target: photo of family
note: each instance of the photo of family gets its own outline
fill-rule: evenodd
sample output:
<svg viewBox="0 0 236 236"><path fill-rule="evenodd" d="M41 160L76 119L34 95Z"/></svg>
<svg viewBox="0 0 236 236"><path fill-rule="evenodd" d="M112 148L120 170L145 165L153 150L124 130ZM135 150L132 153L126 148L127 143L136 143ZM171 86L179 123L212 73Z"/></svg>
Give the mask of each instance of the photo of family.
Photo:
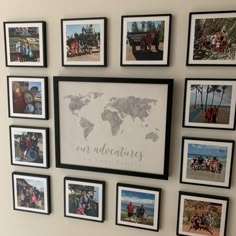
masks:
<svg viewBox="0 0 236 236"><path fill-rule="evenodd" d="M234 141L226 140L201 139L193 138L183 137L182 164L181 168L182 172L181 177L181 182L185 183L198 184L221 187L230 187L231 171L233 153L234 145Z"/></svg>
<svg viewBox="0 0 236 236"><path fill-rule="evenodd" d="M223 198L205 195L192 195L192 196L188 193L180 192L180 206L178 227L177 231L177 235L183 235L187 236L194 235L204 236L202 235L221 236L225 235L226 222L226 218L228 202L228 198Z"/></svg>
<svg viewBox="0 0 236 236"><path fill-rule="evenodd" d="M48 190L49 186L49 176L34 175L21 173L17 172L13 172L13 178L14 200L14 208L15 210L19 210L33 212L37 213L48 214L50 213L49 194Z"/></svg>
<svg viewBox="0 0 236 236"><path fill-rule="evenodd" d="M105 25L105 18L99 19L81 19L75 20L63 19L62 22L63 46L63 66L70 65L102 65L105 63L104 59L104 55Z"/></svg>
<svg viewBox="0 0 236 236"><path fill-rule="evenodd" d="M168 48L170 20L170 15L162 16L155 16L123 16L122 19L122 64L146 64L161 65L168 64L167 54Z"/></svg>
<svg viewBox="0 0 236 236"><path fill-rule="evenodd" d="M104 194L104 183L96 181L91 183L89 180L70 178L65 177L65 207L66 205L65 212L65 216L84 219L88 220L99 221L103 221Z"/></svg>
<svg viewBox="0 0 236 236"><path fill-rule="evenodd" d="M31 23L32 22L26 23L21 22L17 23L6 22L4 23L5 29L5 35L7 59L7 65L12 66L44 66L45 62L44 55L44 48L43 41L44 43L43 37L44 27L45 27L43 22Z"/></svg>
<svg viewBox="0 0 236 236"><path fill-rule="evenodd" d="M235 37L236 29L236 12L221 12L217 13L211 12L213 13L205 13L200 14L196 13L190 13L191 26L190 43L190 49L188 63L191 64L201 64L199 63L212 64L231 64L235 65L236 53L236 41Z"/></svg>
<svg viewBox="0 0 236 236"><path fill-rule="evenodd" d="M13 117L31 118L46 119L46 111L45 107L46 103L45 100L46 96L45 92L46 88L46 78L30 77L31 78L23 77L8 77L8 87L10 112L10 116Z"/></svg>
<svg viewBox="0 0 236 236"><path fill-rule="evenodd" d="M160 194L159 189L155 190L141 189L133 187L126 187L123 185L118 185L118 192L117 215L117 224L133 227L135 227L152 230L158 230L158 224L159 204L159 200Z"/></svg>
<svg viewBox="0 0 236 236"><path fill-rule="evenodd" d="M235 128L234 119L235 115L236 87L236 83L233 79L231 82L226 80L222 81L218 80L202 80L186 79L186 108L185 121L188 125L201 127L214 128Z"/></svg>
<svg viewBox="0 0 236 236"><path fill-rule="evenodd" d="M12 165L20 165L47 168L49 164L48 151L48 129L46 128L21 127L21 126L10 126L10 135L11 147Z"/></svg>

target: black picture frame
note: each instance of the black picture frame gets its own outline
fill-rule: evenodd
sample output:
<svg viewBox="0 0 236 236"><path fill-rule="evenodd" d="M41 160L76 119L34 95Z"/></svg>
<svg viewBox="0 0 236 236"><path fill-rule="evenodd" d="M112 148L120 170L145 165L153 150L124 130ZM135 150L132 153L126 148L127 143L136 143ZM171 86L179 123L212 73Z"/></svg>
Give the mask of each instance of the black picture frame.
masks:
<svg viewBox="0 0 236 236"><path fill-rule="evenodd" d="M51 207L50 184L50 176L46 175L33 174L20 172L12 172L12 176L13 198L13 210L28 212L49 215L51 212Z"/></svg>
<svg viewBox="0 0 236 236"><path fill-rule="evenodd" d="M191 128L213 129L226 130L235 130L236 124L236 79L220 78L185 78L184 106L182 127Z"/></svg>
<svg viewBox="0 0 236 236"><path fill-rule="evenodd" d="M232 41L232 37L235 38L235 37L231 32L231 23L224 27L223 21L229 18L234 19L234 23L236 23L236 10L230 10L228 11L223 11L189 12L189 22L188 41L187 54L186 65L189 66L235 66L235 53L232 53L231 47ZM210 33L206 28L214 22L214 24ZM210 21L212 18L214 21ZM196 34L196 29L198 31ZM198 37L194 35L198 35ZM208 21L205 20L208 19Z"/></svg>
<svg viewBox="0 0 236 236"><path fill-rule="evenodd" d="M169 59L171 27L172 14L150 14L148 15L125 15L121 17L121 47L120 66L169 66ZM150 21L152 23L150 26Z"/></svg>
<svg viewBox="0 0 236 236"><path fill-rule="evenodd" d="M49 128L41 127L36 127L22 126L10 125L9 128L10 137L11 159L11 164L20 166L40 168L49 168L50 166L49 140Z"/></svg>
<svg viewBox="0 0 236 236"><path fill-rule="evenodd" d="M5 47L5 51L6 67L47 67L47 59L46 36L46 21L14 21L16 22L10 21L12 22L3 22L4 30ZM17 39L19 41L14 44ZM12 37L12 40L9 38Z"/></svg>
<svg viewBox="0 0 236 236"><path fill-rule="evenodd" d="M121 183L117 183L116 198L116 225L124 226L153 231L159 231L160 213L161 189L159 188L150 187Z"/></svg>
<svg viewBox="0 0 236 236"><path fill-rule="evenodd" d="M82 77L54 76L54 85L55 129L56 167L63 168L102 172L116 174L136 176L150 178L168 179L171 118L173 87L173 79L144 79L122 78L94 77ZM156 103L158 99L158 110L154 107L154 115L150 115L151 119L143 126L139 126L135 125L135 129L126 124L127 130L122 132L120 128L121 123L130 121L122 121L127 115L135 117L141 122L150 114L144 111L148 108L149 112ZM144 109L139 119L136 113L125 114L125 111L120 115L118 110L123 108L117 107L116 112L109 110L112 105L112 100L121 104L127 100L128 105L128 110L133 109L135 103L140 101L142 105L136 105L136 109ZM94 121L98 121L98 136L89 135L94 125ZM90 101L94 102L98 97L98 105L103 110L99 111L99 107L87 108ZM109 123L115 121L111 118L112 114L120 122L118 128L114 127L115 123ZM158 159L155 165L152 155L158 146L156 155ZM143 140L140 141L134 140L130 140L130 134ZM92 112L95 120L91 122L88 117L90 113L87 112ZM80 113L80 109L86 106L87 114ZM65 142L70 142L70 150L66 150L68 146ZM107 120L105 131L101 128ZM122 154L120 148L126 141ZM145 164L143 167L143 159L146 159ZM120 156L126 156L125 161ZM142 132L139 136L135 132ZM150 130L145 135L146 130ZM151 155L148 150L152 150ZM117 158L113 155L118 154ZM114 143L108 140L114 140ZM130 141L130 147L127 146ZM135 151L136 148L141 151ZM104 102L104 106L100 105ZM105 105L109 106L105 109ZM139 127L143 127L141 131ZM65 150L68 154L64 154ZM122 134L124 138L121 139Z"/></svg>
<svg viewBox="0 0 236 236"><path fill-rule="evenodd" d="M179 193L178 207L177 224L176 235L187 236L193 235L198 230L203 230L210 232L214 229L217 230L219 236L226 236L227 221L229 201L228 197L217 196L213 195L204 194L181 191ZM199 225L197 229L194 225L194 219L198 217L201 218L205 217L206 227L200 229ZM217 227L213 224L217 218L220 222L217 224L221 227ZM200 231L199 235L203 235ZM189 207L194 206L194 209ZM193 221L191 226L191 220Z"/></svg>
<svg viewBox="0 0 236 236"><path fill-rule="evenodd" d="M107 17L92 17L90 18L79 18L61 19L61 40L62 66L67 67L84 67L82 66L91 67L107 67Z"/></svg>
<svg viewBox="0 0 236 236"><path fill-rule="evenodd" d="M231 188L231 180L233 161L234 149L235 141L233 140L212 139L192 137L188 137L184 136L182 139L181 166L180 179L180 183L187 184L199 185L223 188Z"/></svg>
<svg viewBox="0 0 236 236"><path fill-rule="evenodd" d="M39 76L7 76L8 101L8 116L11 118L37 119L41 119L46 120L49 118L48 105L48 78Z"/></svg>
<svg viewBox="0 0 236 236"><path fill-rule="evenodd" d="M67 217L77 219L88 220L103 223L105 218L105 182L103 181L79 178L65 177L64 180L64 216Z"/></svg>

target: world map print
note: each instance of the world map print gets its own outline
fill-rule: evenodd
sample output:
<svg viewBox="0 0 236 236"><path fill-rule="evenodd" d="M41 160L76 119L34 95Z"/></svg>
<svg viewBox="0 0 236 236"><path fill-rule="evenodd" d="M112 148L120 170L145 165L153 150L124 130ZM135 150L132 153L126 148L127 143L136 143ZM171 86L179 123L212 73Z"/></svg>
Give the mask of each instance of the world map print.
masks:
<svg viewBox="0 0 236 236"><path fill-rule="evenodd" d="M150 115L154 106L157 106L157 99L142 98L134 96L128 96L126 97L112 97L108 99L104 100L102 108L101 109L99 105L95 107L99 110L100 108L99 115L102 122L109 122L111 135L113 136L122 135L122 126L126 118L129 117L134 121L139 121L141 126L148 130L144 138L146 140L150 140L155 143L159 138L158 132L159 132L158 128L154 128L154 130L149 131L149 125L145 121ZM69 99L68 107L72 114L78 117L80 126L83 130L83 136L86 141L92 133L96 125L93 121L92 117L85 117L82 113L83 109L89 106L93 103L98 103L98 100L105 94L97 92L90 92L84 95L68 95L63 98Z"/></svg>

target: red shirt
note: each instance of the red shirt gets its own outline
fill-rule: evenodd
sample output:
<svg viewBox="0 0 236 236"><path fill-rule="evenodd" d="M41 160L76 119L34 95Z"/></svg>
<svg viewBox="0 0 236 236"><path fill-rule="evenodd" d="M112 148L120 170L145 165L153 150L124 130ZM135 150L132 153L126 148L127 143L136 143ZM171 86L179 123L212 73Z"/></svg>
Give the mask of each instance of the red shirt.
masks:
<svg viewBox="0 0 236 236"><path fill-rule="evenodd" d="M128 205L127 207L128 213L133 213L134 207L133 205Z"/></svg>

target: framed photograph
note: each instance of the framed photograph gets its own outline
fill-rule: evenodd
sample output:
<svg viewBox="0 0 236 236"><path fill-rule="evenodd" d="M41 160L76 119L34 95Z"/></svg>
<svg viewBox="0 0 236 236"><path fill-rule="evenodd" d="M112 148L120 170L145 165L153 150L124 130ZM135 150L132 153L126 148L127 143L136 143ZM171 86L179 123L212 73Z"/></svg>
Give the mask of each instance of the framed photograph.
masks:
<svg viewBox="0 0 236 236"><path fill-rule="evenodd" d="M160 15L154 14L156 15L138 15L122 16L121 23L122 28L121 31L122 32L121 39L121 66L169 66L169 47L170 43L171 21L171 14L164 14Z"/></svg>
<svg viewBox="0 0 236 236"><path fill-rule="evenodd" d="M54 88L56 155L56 166L60 168L65 168L109 173L153 178L168 179L169 148L170 144L171 109L172 105L173 79L145 79L94 77L56 77L54 79Z"/></svg>
<svg viewBox="0 0 236 236"><path fill-rule="evenodd" d="M184 112L183 119L183 127L200 128L220 129L229 130L234 130L235 128L236 87L236 79L195 79L189 78L185 80Z"/></svg>
<svg viewBox="0 0 236 236"><path fill-rule="evenodd" d="M177 225L177 235L188 236L202 236L206 235L219 236L226 236L227 217L228 211L229 198L217 196L186 192L179 191L179 196L178 218Z"/></svg>
<svg viewBox="0 0 236 236"><path fill-rule="evenodd" d="M181 170L180 183L186 183L200 185L212 186L226 188L230 188L232 166L234 150L234 141L232 140L205 139L202 138L182 137L182 153Z"/></svg>
<svg viewBox="0 0 236 236"><path fill-rule="evenodd" d="M4 22L5 44L6 62L6 66L27 67L47 67L47 63L46 40L46 22L42 21L30 21L28 22Z"/></svg>
<svg viewBox="0 0 236 236"><path fill-rule="evenodd" d="M117 186L116 220L116 224L124 226L144 229L146 230L159 231L160 206L161 189L157 188L147 187L118 183Z"/></svg>
<svg viewBox="0 0 236 236"><path fill-rule="evenodd" d="M10 126L10 135L11 157L11 165L18 165L34 167L49 168L49 128L30 127L22 126Z"/></svg>
<svg viewBox="0 0 236 236"><path fill-rule="evenodd" d="M65 207L64 211L65 217L69 217L79 219L95 221L100 222L104 222L105 196L105 182L101 181L84 179L76 178L64 177L64 193Z"/></svg>
<svg viewBox="0 0 236 236"><path fill-rule="evenodd" d="M8 99L9 113L9 117L19 118L42 119L48 119L48 92L47 77L40 77L18 76L8 76Z"/></svg>
<svg viewBox="0 0 236 236"><path fill-rule="evenodd" d="M12 172L13 192L13 202L14 210L24 211L29 212L44 214L51 214L50 193L50 176L44 175L40 175L32 174L17 172Z"/></svg>
<svg viewBox="0 0 236 236"><path fill-rule="evenodd" d="M236 41L234 28L236 23L236 11L218 11L216 12L194 12L190 13L189 18L189 33L188 40L187 61L187 65L196 66L236 66L236 53L235 45Z"/></svg>
<svg viewBox="0 0 236 236"><path fill-rule="evenodd" d="M107 66L107 29L107 20L104 16L99 18L88 18L66 19L61 19L62 47L62 66L100 66L102 67Z"/></svg>

